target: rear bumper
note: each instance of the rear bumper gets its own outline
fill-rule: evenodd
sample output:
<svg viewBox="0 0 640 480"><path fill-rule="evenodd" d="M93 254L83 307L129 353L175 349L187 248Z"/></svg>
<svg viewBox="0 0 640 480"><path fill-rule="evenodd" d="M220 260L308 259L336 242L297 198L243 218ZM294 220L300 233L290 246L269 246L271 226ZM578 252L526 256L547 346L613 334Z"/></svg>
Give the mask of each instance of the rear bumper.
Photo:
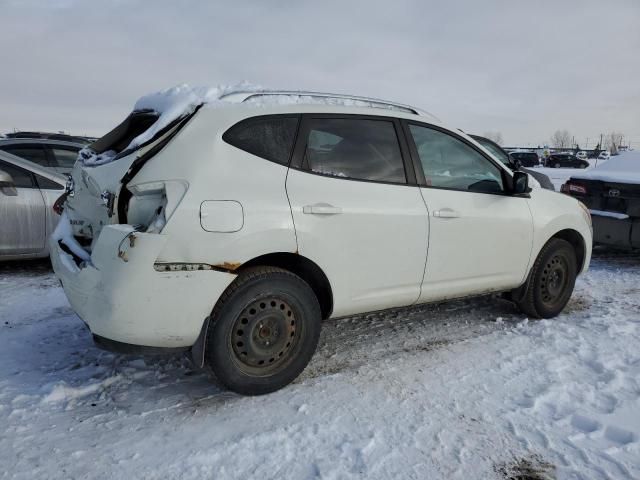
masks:
<svg viewBox="0 0 640 480"><path fill-rule="evenodd" d="M594 235L593 239L594 243L622 248L640 248L640 219L628 218L617 218L613 216L598 214L597 211L591 211Z"/></svg>
<svg viewBox="0 0 640 480"><path fill-rule="evenodd" d="M209 270L201 271L159 272L154 269L154 263L166 242L165 235L136 232L128 225L113 225L104 227L91 255L92 265L79 269L68 254L54 241L50 242L51 259L54 270L61 282L72 307L88 326L94 335L101 338L103 344L116 342L122 344L169 349L189 347L195 343L205 319L210 313L218 298L236 276L228 273ZM130 237L136 236L132 243Z"/></svg>

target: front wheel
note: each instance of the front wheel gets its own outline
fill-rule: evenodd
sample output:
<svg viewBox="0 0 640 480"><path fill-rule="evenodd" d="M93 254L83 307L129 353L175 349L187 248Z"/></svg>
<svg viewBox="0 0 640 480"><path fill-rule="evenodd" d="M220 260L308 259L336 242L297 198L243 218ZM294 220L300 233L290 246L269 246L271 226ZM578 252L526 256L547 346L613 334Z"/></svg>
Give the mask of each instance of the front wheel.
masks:
<svg viewBox="0 0 640 480"><path fill-rule="evenodd" d="M577 274L577 262L574 247L564 239L552 238L541 250L531 270L529 280L525 290L515 302L524 313L533 318L551 318L557 316L564 308L568 302L573 291Z"/></svg>
<svg viewBox="0 0 640 480"><path fill-rule="evenodd" d="M316 348L320 334L321 314L319 303L313 291L306 282L291 272L273 267L261 267L242 272L220 298L212 313L206 348L206 362L216 376L227 388L241 394L252 395L266 394L282 388L294 380L304 369L310 360Z"/></svg>

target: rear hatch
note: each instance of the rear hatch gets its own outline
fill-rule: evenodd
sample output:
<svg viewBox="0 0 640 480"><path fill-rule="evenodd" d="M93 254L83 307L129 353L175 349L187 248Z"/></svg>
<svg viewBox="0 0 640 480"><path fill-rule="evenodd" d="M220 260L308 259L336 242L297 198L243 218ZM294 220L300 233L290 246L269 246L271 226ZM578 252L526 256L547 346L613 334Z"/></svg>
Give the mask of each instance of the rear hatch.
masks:
<svg viewBox="0 0 640 480"><path fill-rule="evenodd" d="M133 111L122 123L104 136L80 151L78 158L69 179L63 205L64 210L63 221L68 220L71 234L82 248L90 254L103 226L116 223L131 223L137 229L146 231L164 218L163 208L167 205L163 185L154 185L143 192L134 192L127 188L129 183L146 163L167 145L170 141L198 110L199 106L168 122L163 122L161 113L150 109ZM129 218L130 203L135 205L134 220ZM142 201L134 202L138 193Z"/></svg>

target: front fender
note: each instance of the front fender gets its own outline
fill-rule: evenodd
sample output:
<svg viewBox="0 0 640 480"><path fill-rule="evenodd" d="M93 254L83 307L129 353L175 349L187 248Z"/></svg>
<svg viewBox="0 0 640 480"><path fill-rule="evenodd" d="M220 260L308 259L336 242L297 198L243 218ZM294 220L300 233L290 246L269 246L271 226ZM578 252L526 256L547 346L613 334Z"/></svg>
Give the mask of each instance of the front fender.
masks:
<svg viewBox="0 0 640 480"><path fill-rule="evenodd" d="M579 273L584 273L588 268L590 262L593 239L593 235L590 217L576 199L556 192L541 189L532 192L530 203L534 225L534 235L532 249L533 258L537 257L543 246L553 237L567 230L576 232L582 238L584 249L584 258Z"/></svg>

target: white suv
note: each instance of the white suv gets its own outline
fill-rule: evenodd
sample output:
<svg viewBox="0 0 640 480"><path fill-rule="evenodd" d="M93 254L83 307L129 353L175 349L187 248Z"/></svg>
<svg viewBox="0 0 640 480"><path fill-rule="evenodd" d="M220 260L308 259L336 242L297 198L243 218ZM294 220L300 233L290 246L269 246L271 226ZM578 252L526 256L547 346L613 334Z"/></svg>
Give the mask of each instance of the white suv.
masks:
<svg viewBox="0 0 640 480"><path fill-rule="evenodd" d="M491 292L507 292L529 318L558 316L572 294L576 275L589 267L592 236L589 212L574 198L538 188L530 190L525 172L512 172L471 138L412 107L377 100L326 94L254 91L229 93L190 91L184 87L143 98L123 123L81 152L66 193L56 205L64 214L51 244L53 266L74 309L89 327L97 344L114 350L145 352L190 350L197 365L209 365L220 381L232 390L246 394L265 394L289 384L306 367L316 347L322 319Z"/></svg>

